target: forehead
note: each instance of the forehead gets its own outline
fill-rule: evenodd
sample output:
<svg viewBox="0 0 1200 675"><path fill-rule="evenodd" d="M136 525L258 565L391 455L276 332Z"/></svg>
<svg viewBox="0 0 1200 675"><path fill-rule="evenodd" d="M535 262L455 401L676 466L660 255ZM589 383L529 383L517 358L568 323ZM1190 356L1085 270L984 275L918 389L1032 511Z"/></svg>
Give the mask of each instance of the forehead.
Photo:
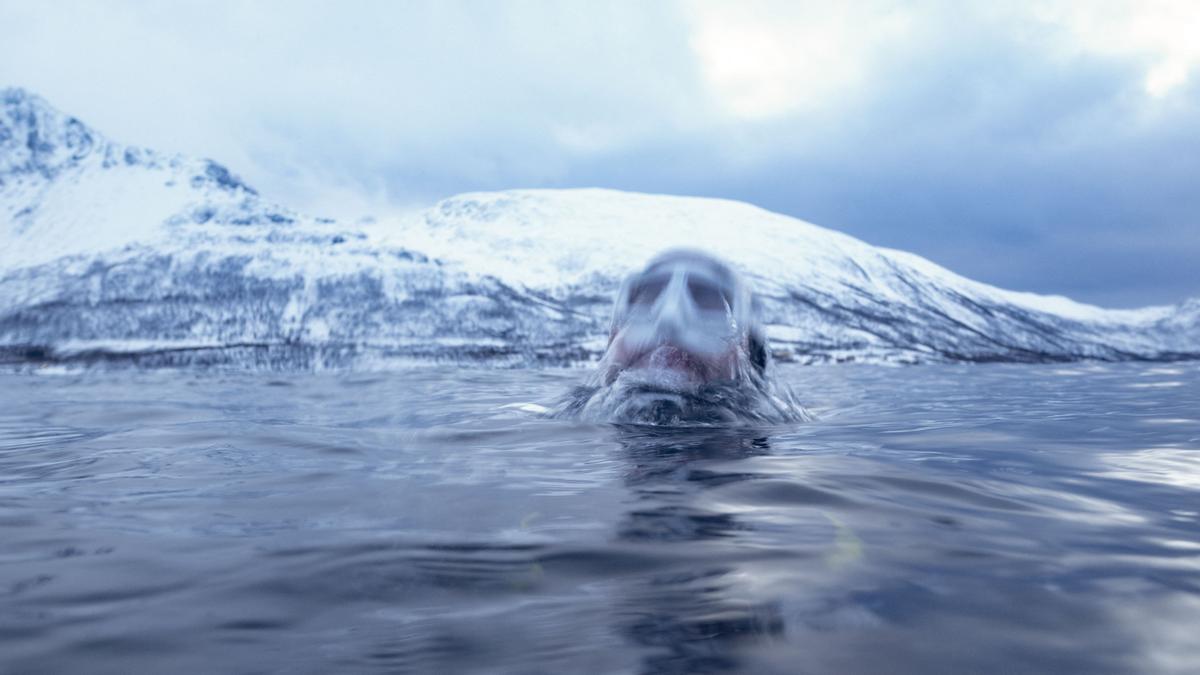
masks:
<svg viewBox="0 0 1200 675"><path fill-rule="evenodd" d="M711 281L727 287L733 287L736 282L736 274L723 263L711 257L701 253L688 251L673 251L659 256L652 260L642 272L636 276L644 278L650 278L669 275L678 270L686 271L690 275L695 275L705 277Z"/></svg>

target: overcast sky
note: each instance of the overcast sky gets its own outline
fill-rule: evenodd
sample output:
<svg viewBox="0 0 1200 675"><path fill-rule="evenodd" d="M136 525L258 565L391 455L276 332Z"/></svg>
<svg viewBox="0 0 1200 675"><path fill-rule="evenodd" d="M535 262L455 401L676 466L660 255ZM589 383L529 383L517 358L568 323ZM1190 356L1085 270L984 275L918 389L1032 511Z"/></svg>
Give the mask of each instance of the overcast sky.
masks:
<svg viewBox="0 0 1200 675"><path fill-rule="evenodd" d="M0 85L24 86L118 141L216 158L272 198L304 211L347 218L410 209L459 192L526 187L599 187L739 199L852 234L871 243L913 251L966 276L1012 289L1061 294L1108 306L1172 303L1200 292L1200 1L1058 2L504 2L56 2L0 1Z"/></svg>

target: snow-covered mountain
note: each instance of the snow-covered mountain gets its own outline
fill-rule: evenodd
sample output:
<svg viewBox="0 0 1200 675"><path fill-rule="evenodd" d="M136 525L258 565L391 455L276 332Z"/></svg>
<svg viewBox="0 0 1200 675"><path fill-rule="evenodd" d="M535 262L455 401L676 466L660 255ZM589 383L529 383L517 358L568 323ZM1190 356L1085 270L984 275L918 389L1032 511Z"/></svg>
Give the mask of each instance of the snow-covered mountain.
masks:
<svg viewBox="0 0 1200 675"><path fill-rule="evenodd" d="M663 248L679 244L708 249L741 267L756 287L777 357L801 361L1030 361L1200 358L1200 300L1141 310L1105 310L1061 298L1006 291L965 279L912 254L878 248L836 232L737 202L592 190L516 191L456 196L413 216L350 224L308 217L267 201L218 163L116 144L21 89L0 92L0 362L164 365L207 363L280 368L375 367L437 360L512 365L581 363L597 357L604 347L610 301L621 277Z"/></svg>

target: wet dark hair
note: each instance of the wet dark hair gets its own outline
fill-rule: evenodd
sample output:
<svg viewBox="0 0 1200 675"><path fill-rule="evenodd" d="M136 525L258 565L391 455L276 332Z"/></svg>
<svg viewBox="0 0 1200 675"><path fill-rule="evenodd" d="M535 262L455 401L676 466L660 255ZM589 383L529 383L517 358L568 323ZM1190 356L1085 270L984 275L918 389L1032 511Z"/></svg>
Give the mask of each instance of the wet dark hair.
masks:
<svg viewBox="0 0 1200 675"><path fill-rule="evenodd" d="M750 333L749 340L749 358L752 365L757 371L760 376L765 376L765 372L768 364L768 351L766 345L765 337L759 331L755 330Z"/></svg>

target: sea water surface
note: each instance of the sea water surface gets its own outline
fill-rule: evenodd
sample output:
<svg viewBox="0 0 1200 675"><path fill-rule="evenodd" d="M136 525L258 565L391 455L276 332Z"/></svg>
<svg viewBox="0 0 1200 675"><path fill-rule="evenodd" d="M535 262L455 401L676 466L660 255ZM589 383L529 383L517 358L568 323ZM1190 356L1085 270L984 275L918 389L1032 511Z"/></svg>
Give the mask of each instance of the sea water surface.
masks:
<svg viewBox="0 0 1200 675"><path fill-rule="evenodd" d="M584 377L581 371L418 370L372 375L313 375L103 372L0 376L0 673L246 672L749 673L1196 673L1200 663L1200 363L881 367L786 367L780 370L818 420L772 428L687 430L591 425L537 417L510 404L553 401Z"/></svg>

